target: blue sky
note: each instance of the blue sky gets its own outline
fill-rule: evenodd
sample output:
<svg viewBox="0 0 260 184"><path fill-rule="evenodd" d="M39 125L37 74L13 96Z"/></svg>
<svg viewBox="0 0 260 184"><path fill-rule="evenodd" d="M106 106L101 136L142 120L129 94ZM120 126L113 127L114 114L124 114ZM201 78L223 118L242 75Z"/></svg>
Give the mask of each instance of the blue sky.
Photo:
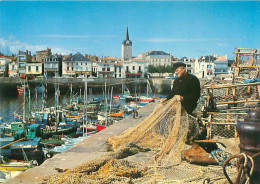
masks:
<svg viewBox="0 0 260 184"><path fill-rule="evenodd" d="M121 57L121 46L122 42L125 38L126 27L128 24L129 32L129 36L133 43L133 57L139 53L154 49L162 50L176 57L181 57L185 56L194 58L210 54L227 55L230 60L234 58L235 47L244 48L260 48L260 1L186 1L182 2L178 1L64 1L19 1L17 2L0 0L0 51L6 53L17 53L18 50L31 50L33 54L36 51L46 49L48 46L54 52L67 54L78 52L101 56L110 56Z"/></svg>

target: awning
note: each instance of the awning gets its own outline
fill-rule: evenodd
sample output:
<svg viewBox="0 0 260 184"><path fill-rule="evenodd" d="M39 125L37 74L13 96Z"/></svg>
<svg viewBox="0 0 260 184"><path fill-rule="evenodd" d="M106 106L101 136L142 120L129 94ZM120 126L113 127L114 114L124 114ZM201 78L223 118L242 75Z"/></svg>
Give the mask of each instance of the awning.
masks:
<svg viewBox="0 0 260 184"><path fill-rule="evenodd" d="M124 73L127 75L137 75L141 76L143 74L141 73Z"/></svg>

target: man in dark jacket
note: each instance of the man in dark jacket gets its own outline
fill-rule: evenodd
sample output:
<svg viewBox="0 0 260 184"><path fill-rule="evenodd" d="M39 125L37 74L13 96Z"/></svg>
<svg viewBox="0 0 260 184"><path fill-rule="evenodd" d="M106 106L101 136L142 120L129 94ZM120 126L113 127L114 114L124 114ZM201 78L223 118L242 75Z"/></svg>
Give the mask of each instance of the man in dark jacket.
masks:
<svg viewBox="0 0 260 184"><path fill-rule="evenodd" d="M176 96L177 100L181 102L182 106L186 111L188 114L192 114L192 113L195 109L197 106L197 102L200 97L200 82L198 78L194 75L191 74L187 72L186 71L185 67L187 65L181 62L178 62L173 65L173 71L177 74L178 78L174 80L173 86L171 91L167 97L167 98L162 99L161 102L163 102L170 99L175 96Z"/></svg>

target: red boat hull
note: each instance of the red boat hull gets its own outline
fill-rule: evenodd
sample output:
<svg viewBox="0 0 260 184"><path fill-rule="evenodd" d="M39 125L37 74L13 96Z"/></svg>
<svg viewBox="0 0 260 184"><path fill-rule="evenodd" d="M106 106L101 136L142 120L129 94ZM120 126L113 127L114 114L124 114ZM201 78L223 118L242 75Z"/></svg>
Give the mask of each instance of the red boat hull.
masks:
<svg viewBox="0 0 260 184"><path fill-rule="evenodd" d="M106 126L97 124L96 127L96 129L98 132L106 128Z"/></svg>

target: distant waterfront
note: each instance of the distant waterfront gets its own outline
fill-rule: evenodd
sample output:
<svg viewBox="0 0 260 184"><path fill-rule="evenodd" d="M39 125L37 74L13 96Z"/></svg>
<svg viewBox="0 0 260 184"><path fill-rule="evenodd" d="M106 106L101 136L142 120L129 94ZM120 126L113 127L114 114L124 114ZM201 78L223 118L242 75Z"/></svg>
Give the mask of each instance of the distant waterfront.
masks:
<svg viewBox="0 0 260 184"><path fill-rule="evenodd" d="M20 85L24 82L19 79L14 79L10 80L1 78L0 81L0 117L2 117L4 121L8 121L9 122L13 121L13 113L23 106L23 95L19 95L15 86ZM122 79L104 79L99 80L95 79L96 80L88 81L88 89L89 99L91 95L95 97L102 97L104 94L105 81L106 83L107 89L106 91L110 93L113 86L113 94L118 95L122 94ZM80 96L80 93L83 97L84 89L84 81L75 79L63 79L59 79L60 86L61 92L61 99L65 100L70 97L70 88L72 83L73 94ZM138 79L136 82L133 78L128 80L124 79L123 81L125 82L127 87L130 91L132 95L146 95L147 91L147 79ZM42 99L41 95L37 95L37 100L34 92L35 86L40 85L42 81L38 80L33 80L29 82L31 93L31 108L41 108ZM156 83L158 89L154 90L153 85L149 91L149 95L160 95L164 93L158 92L159 85L164 82L165 88L170 89L171 80L167 79L161 79L158 81L150 81ZM47 107L54 105L55 101L54 98L54 83L54 79L48 80L48 92ZM28 99L26 97L26 103L28 103Z"/></svg>
<svg viewBox="0 0 260 184"><path fill-rule="evenodd" d="M125 84L131 93L135 93L135 90L140 93L141 92L145 92L147 87L147 78L129 78L125 79L117 78L107 79L109 78L99 78L95 79L91 78L87 78L88 88L95 88L95 91L102 94L106 83L107 88L114 86L113 87L114 93L122 93L122 84ZM79 91L81 88L83 91L85 84L85 78L51 78L47 80L48 86L48 93L54 93L54 84L59 84L60 89L62 93L66 93L68 89L72 85L74 90ZM7 95L16 95L18 94L16 89L18 85L24 84L25 80L18 78L0 78L0 93ZM170 88L172 81L171 79L159 78L155 78L153 79L149 79L150 86L153 91L164 94L168 92ZM34 89L36 86L40 86L43 80L37 77L36 79L30 80L28 82L30 89Z"/></svg>

